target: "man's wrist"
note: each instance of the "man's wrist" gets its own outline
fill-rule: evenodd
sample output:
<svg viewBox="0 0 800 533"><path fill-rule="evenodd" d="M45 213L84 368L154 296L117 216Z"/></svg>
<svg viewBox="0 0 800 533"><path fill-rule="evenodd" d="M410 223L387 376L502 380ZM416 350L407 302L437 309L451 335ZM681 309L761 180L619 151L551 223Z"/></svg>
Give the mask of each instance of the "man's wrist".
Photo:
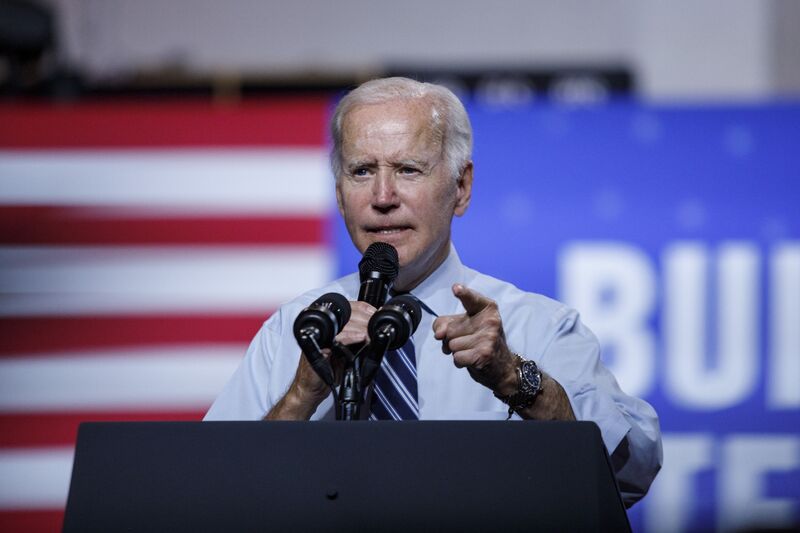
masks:
<svg viewBox="0 0 800 533"><path fill-rule="evenodd" d="M512 395L518 391L520 386L519 375L517 370L520 359L521 359L519 355L514 353L510 353L510 362L505 365L505 369L496 387L493 391L496 397L507 397Z"/></svg>
<svg viewBox="0 0 800 533"><path fill-rule="evenodd" d="M503 394L497 391L494 392L494 395L509 406L509 418L515 412L519 413L523 410L530 408L533 404L543 385L543 375L534 361L524 359L517 354L514 354L515 360L514 368L516 375L516 387L509 393ZM507 385L504 390L510 390Z"/></svg>

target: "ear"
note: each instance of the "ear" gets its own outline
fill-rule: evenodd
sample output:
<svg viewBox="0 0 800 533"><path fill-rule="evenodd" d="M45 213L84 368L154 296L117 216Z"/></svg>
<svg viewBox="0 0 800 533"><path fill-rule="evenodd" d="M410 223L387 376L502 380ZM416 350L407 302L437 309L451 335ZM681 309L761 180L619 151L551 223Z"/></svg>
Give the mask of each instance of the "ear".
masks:
<svg viewBox="0 0 800 533"><path fill-rule="evenodd" d="M472 161L469 161L463 170L457 181L456 201L454 209L454 214L457 216L462 216L466 211L469 205L471 198L471 194L473 179L473 165Z"/></svg>
<svg viewBox="0 0 800 533"><path fill-rule="evenodd" d="M343 199L341 190L340 185L340 181L341 180L337 179L335 189L336 193L337 203L338 209L341 215L344 217L344 212Z"/></svg>

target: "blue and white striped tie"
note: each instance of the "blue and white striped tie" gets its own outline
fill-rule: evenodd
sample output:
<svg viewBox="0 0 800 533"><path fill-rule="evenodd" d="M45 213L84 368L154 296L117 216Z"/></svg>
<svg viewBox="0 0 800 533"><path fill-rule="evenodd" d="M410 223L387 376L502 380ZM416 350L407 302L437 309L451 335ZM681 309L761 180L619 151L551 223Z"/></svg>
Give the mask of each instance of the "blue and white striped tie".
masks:
<svg viewBox="0 0 800 533"><path fill-rule="evenodd" d="M402 348L387 352L373 382L370 420L419 420L419 412L415 350L411 337Z"/></svg>

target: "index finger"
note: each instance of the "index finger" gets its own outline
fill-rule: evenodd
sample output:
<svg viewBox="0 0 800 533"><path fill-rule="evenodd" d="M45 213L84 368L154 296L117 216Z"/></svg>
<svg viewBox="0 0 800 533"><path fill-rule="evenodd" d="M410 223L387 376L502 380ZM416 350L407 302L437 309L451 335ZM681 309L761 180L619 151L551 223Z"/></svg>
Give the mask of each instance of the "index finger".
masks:
<svg viewBox="0 0 800 533"><path fill-rule="evenodd" d="M486 308L494 304L494 301L478 292L460 284L454 284L452 289L454 294L461 302L468 315L473 316L479 313Z"/></svg>

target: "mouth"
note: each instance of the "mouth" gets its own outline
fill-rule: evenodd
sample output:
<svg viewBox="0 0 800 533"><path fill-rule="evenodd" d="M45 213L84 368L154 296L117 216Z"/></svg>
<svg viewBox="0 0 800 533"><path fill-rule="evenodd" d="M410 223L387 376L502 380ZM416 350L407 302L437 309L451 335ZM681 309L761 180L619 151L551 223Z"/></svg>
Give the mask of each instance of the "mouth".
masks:
<svg viewBox="0 0 800 533"><path fill-rule="evenodd" d="M411 230L410 226L396 225L398 226L381 226L367 227L365 228L368 233L379 236L389 236L399 234L407 230Z"/></svg>

